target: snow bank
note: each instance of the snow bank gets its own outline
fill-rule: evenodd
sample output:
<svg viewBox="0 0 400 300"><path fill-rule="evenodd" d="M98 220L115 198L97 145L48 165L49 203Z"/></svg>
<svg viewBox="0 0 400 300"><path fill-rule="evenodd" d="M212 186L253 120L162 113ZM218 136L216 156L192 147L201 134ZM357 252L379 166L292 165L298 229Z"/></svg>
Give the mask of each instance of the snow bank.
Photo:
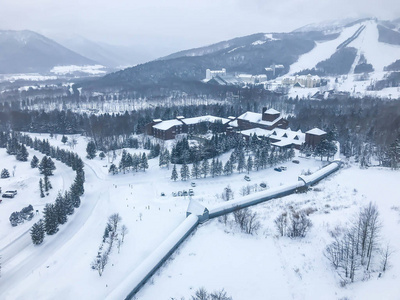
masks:
<svg viewBox="0 0 400 300"><path fill-rule="evenodd" d="M190 215L182 222L160 246L144 260L142 264L121 283L118 288L113 291L107 298L108 299L131 299L137 292L154 273L169 257L173 252L184 240L198 224L198 217L194 215Z"/></svg>

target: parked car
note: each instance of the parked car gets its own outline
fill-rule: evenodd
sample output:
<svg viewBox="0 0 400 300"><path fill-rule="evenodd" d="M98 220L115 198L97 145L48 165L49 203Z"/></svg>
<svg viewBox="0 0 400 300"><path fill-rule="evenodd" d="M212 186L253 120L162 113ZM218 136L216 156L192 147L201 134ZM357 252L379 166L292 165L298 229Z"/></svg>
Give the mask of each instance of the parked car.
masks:
<svg viewBox="0 0 400 300"><path fill-rule="evenodd" d="M177 193L176 192L172 192L172 196L175 197L177 196Z"/></svg>
<svg viewBox="0 0 400 300"><path fill-rule="evenodd" d="M9 190L4 193L11 193L15 195L13 196L17 195L17 190Z"/></svg>
<svg viewBox="0 0 400 300"><path fill-rule="evenodd" d="M194 193L193 189L189 189L189 196L194 196Z"/></svg>
<svg viewBox="0 0 400 300"><path fill-rule="evenodd" d="M165 196L165 193L163 192L161 192L161 196Z"/></svg>
<svg viewBox="0 0 400 300"><path fill-rule="evenodd" d="M11 192L6 191L3 195L2 193L2 197L7 198L14 198L15 194Z"/></svg>
<svg viewBox="0 0 400 300"><path fill-rule="evenodd" d="M299 164L300 163L299 160L292 160L292 163Z"/></svg>
<svg viewBox="0 0 400 300"><path fill-rule="evenodd" d="M182 193L183 196L187 196L188 194L188 193L185 189Z"/></svg>
<svg viewBox="0 0 400 300"><path fill-rule="evenodd" d="M274 168L274 170L278 172L282 172L282 169L278 167Z"/></svg>
<svg viewBox="0 0 400 300"><path fill-rule="evenodd" d="M178 191L178 196L183 196L183 195L182 191Z"/></svg>
<svg viewBox="0 0 400 300"><path fill-rule="evenodd" d="M249 181L251 181L250 177L246 175L244 176L244 180Z"/></svg>
<svg viewBox="0 0 400 300"><path fill-rule="evenodd" d="M194 187L196 187L196 183L195 182L191 182L191 186Z"/></svg>
<svg viewBox="0 0 400 300"><path fill-rule="evenodd" d="M260 183L260 187L265 188L266 188L267 185L264 183Z"/></svg>
<svg viewBox="0 0 400 300"><path fill-rule="evenodd" d="M287 170L288 169L284 166L280 166L279 168L283 171Z"/></svg>

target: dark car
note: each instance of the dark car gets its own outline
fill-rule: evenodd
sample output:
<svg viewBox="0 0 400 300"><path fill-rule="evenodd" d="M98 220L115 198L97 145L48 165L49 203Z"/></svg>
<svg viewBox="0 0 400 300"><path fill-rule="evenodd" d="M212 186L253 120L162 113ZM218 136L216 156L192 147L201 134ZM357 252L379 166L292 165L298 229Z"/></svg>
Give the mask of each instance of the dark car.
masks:
<svg viewBox="0 0 400 300"><path fill-rule="evenodd" d="M260 187L265 188L266 188L266 183L260 183Z"/></svg>
<svg viewBox="0 0 400 300"><path fill-rule="evenodd" d="M282 169L278 167L274 168L274 170L278 172L282 172Z"/></svg>
<svg viewBox="0 0 400 300"><path fill-rule="evenodd" d="M299 160L292 160L292 163L299 164L300 163Z"/></svg>

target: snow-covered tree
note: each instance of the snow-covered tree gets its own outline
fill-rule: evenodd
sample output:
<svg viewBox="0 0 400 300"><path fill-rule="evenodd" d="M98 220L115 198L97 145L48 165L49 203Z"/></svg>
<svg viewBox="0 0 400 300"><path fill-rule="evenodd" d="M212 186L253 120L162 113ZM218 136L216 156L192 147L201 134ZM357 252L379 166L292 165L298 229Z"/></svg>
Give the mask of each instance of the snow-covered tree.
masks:
<svg viewBox="0 0 400 300"><path fill-rule="evenodd" d="M188 165L185 162L182 166L180 171L181 175L181 180L185 181L189 179L190 174Z"/></svg>
<svg viewBox="0 0 400 300"><path fill-rule="evenodd" d="M29 154L24 144L22 144L17 151L16 158L17 160L22 161L27 161L28 159Z"/></svg>
<svg viewBox="0 0 400 300"><path fill-rule="evenodd" d="M32 159L30 164L31 166L31 168L37 168L39 163L39 162L38 158L34 155Z"/></svg>
<svg viewBox="0 0 400 300"><path fill-rule="evenodd" d="M31 237L33 244L38 245L42 243L44 239L45 235L45 230L44 225L42 220L40 220L32 226L30 233L31 233Z"/></svg>
<svg viewBox="0 0 400 300"><path fill-rule="evenodd" d="M206 178L210 170L210 166L208 161L209 160L205 159L202 161L201 168L201 173L204 177L205 178Z"/></svg>
<svg viewBox="0 0 400 300"><path fill-rule="evenodd" d="M52 235L56 233L58 230L58 221L57 210L56 210L54 205L52 204L47 203L43 211L44 219L44 225L45 231L48 235Z"/></svg>
<svg viewBox="0 0 400 300"><path fill-rule="evenodd" d="M191 174L192 178L194 178L198 179L201 175L200 165L199 162L195 161L193 164L192 168L192 172Z"/></svg>
<svg viewBox="0 0 400 300"><path fill-rule="evenodd" d="M87 145L86 150L87 154L87 158L89 159L92 159L96 157L96 143L95 145L94 141L90 141Z"/></svg>
<svg viewBox="0 0 400 300"><path fill-rule="evenodd" d="M45 196L43 188L43 181L40 177L39 183L40 195L41 198L44 198Z"/></svg>
<svg viewBox="0 0 400 300"><path fill-rule="evenodd" d="M172 180L176 181L178 178L178 174L176 168L176 166L175 163L172 170L171 179Z"/></svg>
<svg viewBox="0 0 400 300"><path fill-rule="evenodd" d="M8 170L4 168L1 172L0 178L1 177L3 179L11 177L10 176L10 174Z"/></svg>

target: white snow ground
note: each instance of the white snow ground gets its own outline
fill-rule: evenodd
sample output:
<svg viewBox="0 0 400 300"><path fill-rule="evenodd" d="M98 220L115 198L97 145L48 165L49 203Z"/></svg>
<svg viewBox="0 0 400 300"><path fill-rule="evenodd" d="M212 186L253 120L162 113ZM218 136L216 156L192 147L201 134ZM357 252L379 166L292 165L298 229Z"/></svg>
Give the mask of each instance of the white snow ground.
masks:
<svg viewBox="0 0 400 300"><path fill-rule="evenodd" d="M385 237L399 225L400 215L389 207L395 205L400 206L398 199L394 197L400 173L383 170L361 170L354 167L342 171L322 183L322 192L314 192L275 200L252 208L261 214L263 227L256 236L245 236L233 227L225 227L217 221L212 221L200 227L174 256L167 266L162 268L149 284L138 294L138 299L167 299L181 295L187 297L198 287L203 286L210 290L224 288L236 299L264 299L266 295L274 295L274 299L310 299L322 291L332 298L336 295L349 295L356 298L371 286L377 290L374 295L388 291L399 294L399 290L394 283L400 272L400 261L398 253L393 256L393 267L378 281L374 279L352 285L344 289L339 287L337 278L322 255L322 250L329 241L328 228L333 228L336 223L345 221L362 204L372 200L379 203L385 222ZM3 213L5 202L0 204L2 225L0 249L13 247L12 254L2 253L2 272L0 282L0 299L105 299L185 218L185 213L189 200L182 197L172 197L171 192L190 188L190 182L170 182L171 170L159 169L157 159L149 161L150 168L145 172L136 172L112 176L107 174L109 163L96 157L93 161L84 159L86 179L85 190L82 205L56 235L46 238L41 246L32 246L29 234L23 234L38 218L24 224L27 228L12 228L8 221L9 211ZM297 206L316 206L321 210L311 216L315 226L307 238L301 241L275 238L276 233L272 225L273 220L287 203ZM116 212L120 213L123 222L129 229L120 253L114 248L102 277L90 268L90 264L95 257L102 238L108 216ZM244 174L194 180L197 184L194 198L204 205L210 207L222 201L220 195L227 184L233 188L236 200L240 198L240 188L248 184L243 178ZM319 160L299 158L300 164L286 163L288 170L280 173L271 169L250 173L252 185L265 181L273 187L294 179L305 170L317 171L321 164ZM13 201L21 201L23 192L37 204L41 201L37 193L38 175L29 173L29 163L18 163L2 149L0 168L17 164L17 173L26 164L22 181L26 186ZM61 165L57 165L54 181L54 193L62 186ZM78 144L74 150L84 158L87 140L77 136ZM32 135L41 138L48 138L51 144L71 150L60 142L61 136L51 140L48 135ZM373 190L371 183L375 181L383 186L385 179L388 183L383 194ZM65 166L66 187L73 178L73 173ZM396 249L400 249L399 236L392 236L391 243ZM26 243L10 243L17 239ZM35 152L29 148L30 159ZM230 154L225 154L221 160L226 160ZM56 188L57 175L60 182ZM129 152L144 152L140 149Z"/></svg>

